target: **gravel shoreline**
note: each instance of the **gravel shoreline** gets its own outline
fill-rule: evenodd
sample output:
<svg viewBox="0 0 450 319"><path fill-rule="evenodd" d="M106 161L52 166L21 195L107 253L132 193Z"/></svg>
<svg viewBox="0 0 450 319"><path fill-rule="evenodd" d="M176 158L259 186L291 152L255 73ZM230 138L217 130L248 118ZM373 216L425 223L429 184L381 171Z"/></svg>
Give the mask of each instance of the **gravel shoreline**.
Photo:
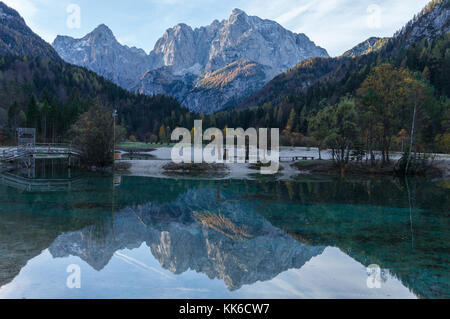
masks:
<svg viewBox="0 0 450 319"><path fill-rule="evenodd" d="M165 166L171 163L171 147L163 147L144 153L155 156L153 160L125 160L121 162L130 163L131 167L127 170L126 175L160 178L187 178L224 179L240 179L257 180L263 178L271 178L284 181L291 180L300 175L308 175L312 173L307 170L300 170L293 166L293 161L280 162L280 169L276 175L262 175L259 170L251 169L249 163L243 164L234 163L232 164L224 164L226 168L223 172L207 172L206 176L196 176L196 174L186 173L179 173L169 172L164 169ZM319 158L318 150L314 148L309 149L303 148L282 148L280 151L280 158L298 157ZM450 177L450 155L437 155L438 165L444 172L444 178ZM331 160L330 152L322 151L322 158L325 160ZM391 158L394 160L400 159L401 154L394 153Z"/></svg>

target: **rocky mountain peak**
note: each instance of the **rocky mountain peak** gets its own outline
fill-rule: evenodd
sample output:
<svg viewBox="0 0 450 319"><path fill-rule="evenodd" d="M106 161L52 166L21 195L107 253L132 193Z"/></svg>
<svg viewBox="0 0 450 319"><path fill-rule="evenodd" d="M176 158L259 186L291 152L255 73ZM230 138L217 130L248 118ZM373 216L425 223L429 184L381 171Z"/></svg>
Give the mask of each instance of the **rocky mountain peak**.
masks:
<svg viewBox="0 0 450 319"><path fill-rule="evenodd" d="M248 22L248 20L249 16L242 10L235 8L232 12L229 18L228 22L231 24L238 22Z"/></svg>
<svg viewBox="0 0 450 319"><path fill-rule="evenodd" d="M109 27L104 24L101 24L91 32L90 35L99 35L116 40L114 35L112 31Z"/></svg>
<svg viewBox="0 0 450 319"><path fill-rule="evenodd" d="M111 29L105 25L101 24L87 35L80 39L64 36L59 36L53 41L53 46L64 60L70 63L88 68L109 79L122 87L130 90L138 85L140 77L151 68L150 57L141 49L128 47L120 44L116 39Z"/></svg>
<svg viewBox="0 0 450 319"><path fill-rule="evenodd" d="M236 8L232 10L232 12L231 16L246 15L247 15L244 11L238 8Z"/></svg>
<svg viewBox="0 0 450 319"><path fill-rule="evenodd" d="M425 39L430 42L442 35L450 32L450 0L433 0L417 15L404 27L393 36L397 39L405 42L406 47L420 40Z"/></svg>
<svg viewBox="0 0 450 319"><path fill-rule="evenodd" d="M127 89L145 94L165 94L173 96L193 111L210 113L214 110L219 110L247 96L260 88L278 74L311 57L328 57L327 51L317 46L304 34L297 34L287 30L276 22L249 15L239 9L234 9L228 20L214 20L210 25L194 29L183 22L168 29L156 43L154 49L148 56L119 44L109 28L102 25L82 39L56 38L54 46L63 58L72 63L84 66L112 80ZM124 81L125 74L130 77Z"/></svg>
<svg viewBox="0 0 450 319"><path fill-rule="evenodd" d="M98 46L105 45L112 45L121 46L120 44L117 40L112 31L109 27L104 24L101 24L97 27L91 32L84 37L83 36L83 40L87 41L98 47Z"/></svg>

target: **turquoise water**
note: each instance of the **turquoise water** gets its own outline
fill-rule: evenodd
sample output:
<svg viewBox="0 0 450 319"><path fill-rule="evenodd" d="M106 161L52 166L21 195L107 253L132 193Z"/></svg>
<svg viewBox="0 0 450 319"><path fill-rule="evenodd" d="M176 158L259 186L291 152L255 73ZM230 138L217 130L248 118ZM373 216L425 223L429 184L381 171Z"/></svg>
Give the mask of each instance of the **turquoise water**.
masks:
<svg viewBox="0 0 450 319"><path fill-rule="evenodd" d="M121 177L56 169L37 164L35 180L47 177L57 180L65 179L72 182L58 185L26 185L31 179L19 179L11 184L11 176L0 179L0 298L450 298L449 242L450 183L441 181L380 179L341 179L314 177L300 178L293 182L231 180L223 181L160 179L126 176ZM70 289L67 285L67 269L71 264L80 268L80 288ZM368 265L379 265L378 288L369 288L368 279L374 278L367 270Z"/></svg>

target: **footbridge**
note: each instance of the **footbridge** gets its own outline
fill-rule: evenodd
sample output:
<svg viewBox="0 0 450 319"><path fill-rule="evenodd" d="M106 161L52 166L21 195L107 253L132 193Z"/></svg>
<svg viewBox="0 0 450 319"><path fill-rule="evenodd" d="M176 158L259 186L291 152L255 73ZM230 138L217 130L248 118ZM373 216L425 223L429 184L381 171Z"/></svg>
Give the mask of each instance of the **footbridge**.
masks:
<svg viewBox="0 0 450 319"><path fill-rule="evenodd" d="M15 147L5 149L0 152L0 161L7 163L8 162L12 162L16 160L31 157L68 157L72 156L75 157L79 157L81 153L76 149L69 144L37 144L33 145L23 145Z"/></svg>
<svg viewBox="0 0 450 319"><path fill-rule="evenodd" d="M15 147L0 150L0 171L6 170L12 167L26 167L30 168L34 164L34 159L41 158L64 158L68 159L68 167L70 167L78 162L78 165L81 152L69 144L31 144L27 145L22 145Z"/></svg>

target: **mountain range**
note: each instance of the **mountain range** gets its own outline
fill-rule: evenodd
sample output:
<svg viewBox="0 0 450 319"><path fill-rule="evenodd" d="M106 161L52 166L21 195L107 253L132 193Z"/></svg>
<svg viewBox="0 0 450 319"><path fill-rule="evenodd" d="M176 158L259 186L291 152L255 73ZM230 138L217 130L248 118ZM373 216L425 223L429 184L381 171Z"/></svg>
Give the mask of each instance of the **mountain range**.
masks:
<svg viewBox="0 0 450 319"><path fill-rule="evenodd" d="M94 105L101 105L118 110L121 123L132 133L143 139L158 131L162 124L174 126L189 112L173 98L162 96L146 96L129 92L94 72L65 62L58 54L53 47L42 39L29 28L22 17L15 11L0 1L0 140L11 144L16 127L37 127L39 138L55 141L66 138L71 125L77 120L78 116Z"/></svg>
<svg viewBox="0 0 450 319"><path fill-rule="evenodd" d="M291 100L299 98L303 101L308 100L313 94L317 97L334 101L347 94L353 94L374 66L380 63L393 63L403 67L407 66L412 70L422 72L427 62L418 63L416 59L411 56L414 49L422 43L426 47L422 50L427 51L430 46L426 44L435 44L437 40L450 32L450 0L433 0L418 14L391 38L371 38L359 44L339 57L331 58L321 58L309 59L300 63L293 68L281 74L271 81L262 89L245 99L237 108L240 109L267 104L278 105L287 99ZM439 66L436 62L428 65L429 69L437 73L436 79L432 76L431 81L433 85L441 86L447 82L442 78L447 71L448 59L444 43L442 55L435 54L435 60L440 60ZM424 56L424 52L418 52L419 58ZM329 89L335 92L323 94ZM410 50L409 57L406 50ZM446 94L450 92L441 92Z"/></svg>
<svg viewBox="0 0 450 319"><path fill-rule="evenodd" d="M287 30L277 23L254 16L249 16L242 10L234 9L229 19L221 21L216 20L207 26L194 29L185 24L179 24L167 30L157 42L153 50L148 55L142 50L121 45L107 26L101 25L80 40L65 36L58 36L52 44L63 59L70 63L88 68L130 91L143 93L148 95L165 94L175 97L190 110L199 113L212 113L237 104L246 97L260 89L277 75L289 69L304 60L313 57L328 57L326 50L317 46L304 34L297 34Z"/></svg>
<svg viewBox="0 0 450 319"><path fill-rule="evenodd" d="M427 242L436 231L445 231L445 223L439 223L431 230L422 232L415 238L414 255L409 241L410 229L397 221L399 214L408 214L408 207L392 209L405 190L398 187L397 181L374 180L369 184L354 180L343 182L337 179L330 182L338 189L329 193L329 182L305 180L295 184L264 183L255 188L250 186L248 199L240 201L247 185L237 183L218 190L219 184L201 181L164 179L154 183L144 183L141 178L123 176L121 187L115 190L116 205L111 215L111 204L98 200L98 193L109 194L111 178L83 179L73 185L71 191L60 190L52 203L42 202L43 192L20 192L9 184L0 183L0 193L7 208L0 215L0 287L10 283L36 257L47 251L55 258L77 256L96 270L101 270L114 258L116 251L144 246L164 268L176 275L192 270L223 281L229 290L234 291L245 285L268 280L289 269L300 269L310 258L320 255L325 247L336 247L367 268L375 259L382 269L387 269L415 294L423 298L444 298L449 290L441 278L448 273L445 262L431 268L429 262L446 259L445 255L430 257L430 246L437 251L443 242L437 237ZM436 204L433 209L415 217L436 219L435 212L446 211L449 201L445 188L429 182L417 183L418 201ZM290 200L289 207L298 207L289 213L290 218L279 218L279 201ZM393 231L377 236L360 236L368 228L384 230L387 224ZM366 205L367 201L377 203L387 193L392 194L383 205ZM351 212L346 207L349 196L355 199ZM24 200L33 200L34 205L23 206ZM68 208L66 214L57 214L63 206ZM98 191L85 191L86 186L93 187ZM262 195L265 199L265 205L261 205ZM335 204L324 204L324 200Z"/></svg>
<svg viewBox="0 0 450 319"><path fill-rule="evenodd" d="M78 256L98 271L107 265L118 250L138 248L144 243L163 268L167 269L177 275L190 270L205 274L209 278L222 280L230 291L238 290L245 285L250 285L258 281L267 281L290 269L299 269L314 257L323 253L325 247L307 245L294 239L281 230L273 227L269 221L257 214L251 206L244 203L217 202L213 199L217 195L214 189L192 189L173 201L161 205L149 203L136 207L128 207L116 213L109 227L105 228L101 238L92 238L93 227L88 227L72 232L61 234L48 249L54 258L61 258L69 256Z"/></svg>
<svg viewBox="0 0 450 319"><path fill-rule="evenodd" d="M286 127L289 121L294 124L291 133L307 135L310 116L322 108L324 104L333 105L344 96L355 96L362 83L377 65L389 63L396 67L424 74L434 89L434 95L441 102L432 115L433 130L427 128L429 145L436 138L442 139L448 131L446 98L450 97L450 52L450 0L434 0L391 38L370 38L339 57L331 58L305 36L287 31L275 22L249 16L240 10L234 10L229 19L222 21L214 21L210 26L193 29L183 23L168 30L149 54L142 50L121 45L107 26L101 25L81 40L59 36L51 46L32 31L17 12L0 2L0 141L20 124L38 128L38 136L67 138L68 130L82 112L94 104L100 104L118 109L120 123L126 128L128 133L143 141L164 141L169 127L190 127L201 112L209 115L204 118L207 126L222 127ZM179 100L191 108L195 114L180 106ZM439 146L441 152L446 149Z"/></svg>

